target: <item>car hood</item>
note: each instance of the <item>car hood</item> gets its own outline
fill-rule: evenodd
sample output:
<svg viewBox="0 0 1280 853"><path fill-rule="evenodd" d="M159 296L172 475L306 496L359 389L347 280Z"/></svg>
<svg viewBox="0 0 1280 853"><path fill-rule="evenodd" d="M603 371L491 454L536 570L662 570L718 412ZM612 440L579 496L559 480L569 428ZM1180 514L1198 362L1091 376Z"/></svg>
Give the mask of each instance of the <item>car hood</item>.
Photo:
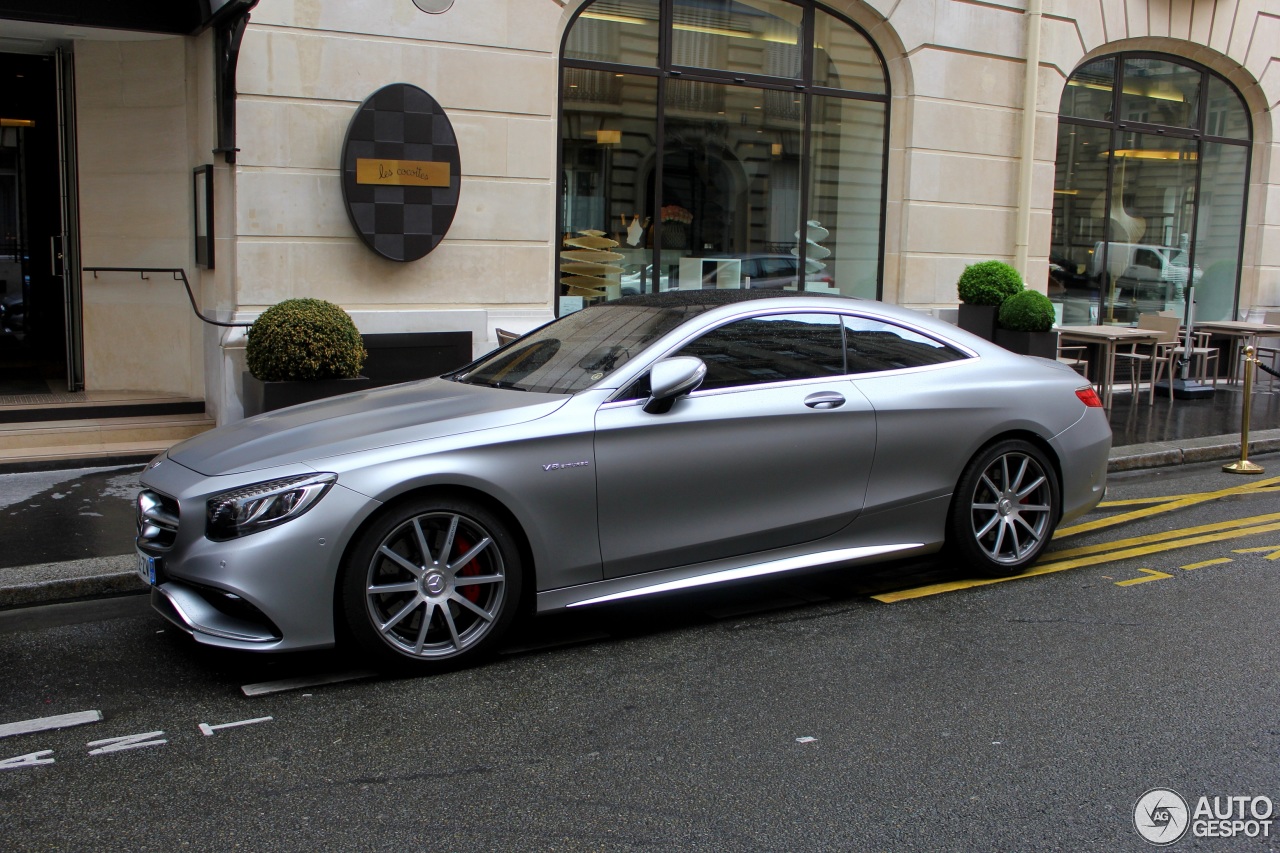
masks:
<svg viewBox="0 0 1280 853"><path fill-rule="evenodd" d="M430 379L339 396L263 414L201 434L170 449L169 458L203 475L235 474L365 450L515 424L545 416L566 403L567 396L482 387L439 379Z"/></svg>

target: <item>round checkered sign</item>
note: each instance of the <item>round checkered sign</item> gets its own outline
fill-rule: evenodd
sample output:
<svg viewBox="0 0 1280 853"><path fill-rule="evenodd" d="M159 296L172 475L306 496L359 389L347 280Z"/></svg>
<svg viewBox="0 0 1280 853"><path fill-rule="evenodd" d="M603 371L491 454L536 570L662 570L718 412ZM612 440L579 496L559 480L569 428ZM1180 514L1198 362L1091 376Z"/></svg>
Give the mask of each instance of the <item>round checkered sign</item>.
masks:
<svg viewBox="0 0 1280 853"><path fill-rule="evenodd" d="M358 235L375 253L395 261L413 261L424 257L442 241L456 214L460 188L460 160L456 137L444 109L427 93L414 85L399 83L380 88L361 104L348 128L342 155L342 186L346 211Z"/></svg>

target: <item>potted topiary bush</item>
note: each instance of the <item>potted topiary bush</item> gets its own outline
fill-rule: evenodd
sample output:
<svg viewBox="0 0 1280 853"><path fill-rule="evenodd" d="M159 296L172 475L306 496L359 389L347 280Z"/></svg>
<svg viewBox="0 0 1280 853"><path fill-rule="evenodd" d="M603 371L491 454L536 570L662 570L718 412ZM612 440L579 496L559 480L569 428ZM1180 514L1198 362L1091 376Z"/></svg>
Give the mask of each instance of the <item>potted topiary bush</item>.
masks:
<svg viewBox="0 0 1280 853"><path fill-rule="evenodd" d="M1024 289L1021 277L1015 268L1001 261L989 260L968 265L958 280L957 288L960 301L958 323L960 327L987 340L994 340L998 311L1005 300Z"/></svg>
<svg viewBox="0 0 1280 853"><path fill-rule="evenodd" d="M246 416L369 387L370 381L359 374L367 354L359 332L348 314L338 305L320 299L303 298L286 300L265 310L249 328L246 358L249 371L244 378Z"/></svg>
<svg viewBox="0 0 1280 853"><path fill-rule="evenodd" d="M1045 295L1034 290L1024 290L1007 298L1000 306L995 341L999 345L1014 352L1054 359L1057 355L1058 334L1053 329L1055 317L1053 304Z"/></svg>

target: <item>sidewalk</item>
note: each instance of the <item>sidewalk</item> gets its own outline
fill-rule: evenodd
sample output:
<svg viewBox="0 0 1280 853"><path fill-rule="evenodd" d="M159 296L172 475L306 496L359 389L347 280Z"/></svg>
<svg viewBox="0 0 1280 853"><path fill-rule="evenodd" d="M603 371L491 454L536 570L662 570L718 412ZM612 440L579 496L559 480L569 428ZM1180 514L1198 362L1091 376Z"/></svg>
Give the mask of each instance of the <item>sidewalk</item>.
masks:
<svg viewBox="0 0 1280 853"><path fill-rule="evenodd" d="M1240 458L1243 394L1241 386L1220 382L1212 396L1201 400L1169 400L1167 395L1158 395L1150 405L1145 389L1135 402L1128 393L1116 393L1110 420L1114 434L1109 469L1113 472L1217 460L1228 461ZM1252 395L1249 439L1251 455L1280 451L1280 393L1265 387Z"/></svg>
<svg viewBox="0 0 1280 853"><path fill-rule="evenodd" d="M1165 396L1148 405L1145 392L1136 403L1125 393L1115 395L1111 417L1114 436L1109 468L1111 473L1211 461L1227 462L1240 458L1240 435L1243 395L1240 387L1221 384L1211 399L1170 401ZM0 569L0 609L58 603L146 592L146 586L135 576L133 553L116 553L82 559ZM1280 394L1267 390L1253 394L1250 434L1250 457L1280 451ZM127 550L129 531L113 531L116 551ZM113 527L127 526L127 521L116 519Z"/></svg>

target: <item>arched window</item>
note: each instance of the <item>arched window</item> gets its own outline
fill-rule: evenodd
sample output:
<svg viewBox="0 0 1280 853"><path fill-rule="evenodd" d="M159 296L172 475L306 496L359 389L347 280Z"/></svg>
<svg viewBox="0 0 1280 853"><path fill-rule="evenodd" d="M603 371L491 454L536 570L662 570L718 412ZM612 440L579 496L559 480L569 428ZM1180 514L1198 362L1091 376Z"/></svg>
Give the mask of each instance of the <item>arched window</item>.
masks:
<svg viewBox="0 0 1280 853"><path fill-rule="evenodd" d="M1141 312L1185 311L1190 287L1194 285L1194 317L1201 320L1235 319L1252 132L1249 115L1239 94L1227 81L1196 63L1167 56L1142 53L1123 53L1092 60L1074 73L1065 87L1060 110L1049 290L1050 299L1062 304L1064 323L1133 323Z"/></svg>
<svg viewBox="0 0 1280 853"><path fill-rule="evenodd" d="M881 282L889 92L883 60L863 31L807 0L598 0L582 8L566 34L562 56L560 131L560 314L618 295L681 288L784 287L878 298Z"/></svg>

